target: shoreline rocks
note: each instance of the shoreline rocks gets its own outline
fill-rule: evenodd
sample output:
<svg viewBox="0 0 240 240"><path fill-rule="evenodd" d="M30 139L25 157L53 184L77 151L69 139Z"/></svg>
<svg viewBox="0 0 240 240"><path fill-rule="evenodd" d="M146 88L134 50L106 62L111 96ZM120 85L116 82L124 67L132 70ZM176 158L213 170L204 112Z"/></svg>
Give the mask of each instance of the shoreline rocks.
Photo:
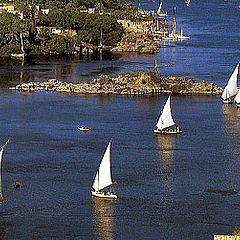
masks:
<svg viewBox="0 0 240 240"><path fill-rule="evenodd" d="M178 78L174 77L162 78L160 74L153 71L142 72L126 74L122 74L115 77L110 77L106 75L102 75L88 83L69 83L60 81L56 79L50 79L44 82L35 82L23 83L9 89L13 90L17 90L21 92L32 92L39 91L65 93L84 94L107 95L147 95L164 94L168 93L186 95L219 95L222 93L223 89L212 83L207 83L203 80L202 82L197 82L196 80L183 77Z"/></svg>
<svg viewBox="0 0 240 240"><path fill-rule="evenodd" d="M159 42L155 40L154 41L154 36L148 33L130 31L125 30L125 33L121 41L117 44L118 45L110 50L113 52L132 52L145 53L152 54L160 51L161 46Z"/></svg>

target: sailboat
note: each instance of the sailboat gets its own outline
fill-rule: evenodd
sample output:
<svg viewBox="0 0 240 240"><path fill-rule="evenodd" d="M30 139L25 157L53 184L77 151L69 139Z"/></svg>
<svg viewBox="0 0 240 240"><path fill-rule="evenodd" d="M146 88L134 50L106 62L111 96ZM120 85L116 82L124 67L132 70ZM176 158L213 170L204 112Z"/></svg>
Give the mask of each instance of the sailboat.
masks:
<svg viewBox="0 0 240 240"><path fill-rule="evenodd" d="M80 131L85 131L86 132L90 130L90 128L83 126L79 126L76 128Z"/></svg>
<svg viewBox="0 0 240 240"><path fill-rule="evenodd" d="M91 195L95 197L105 198L112 199L117 199L117 195L114 192L112 184L113 185L111 174L111 165L110 161L111 155L110 157L111 139L108 144L104 154L97 171L92 185ZM102 190L107 188L110 187L111 190L106 192Z"/></svg>
<svg viewBox="0 0 240 240"><path fill-rule="evenodd" d="M156 125L156 127L153 131L157 134L177 134L182 133L182 132L179 127L180 126L177 126L173 119L171 111L171 96L169 96L166 102L162 111L161 112L160 116Z"/></svg>
<svg viewBox="0 0 240 240"><path fill-rule="evenodd" d="M162 12L162 8L163 0L160 0L158 7L157 14L160 16Z"/></svg>
<svg viewBox="0 0 240 240"><path fill-rule="evenodd" d="M225 87L223 92L221 96L223 103L228 103L228 104L233 102L232 99L232 97L236 95L238 91L237 88L238 73L239 69L239 63L238 63L228 81L227 85Z"/></svg>
<svg viewBox="0 0 240 240"><path fill-rule="evenodd" d="M0 179L0 202L3 202L4 201L3 197L2 184L2 158L4 149L7 144L8 144L9 140L9 138L6 143L0 148L0 169L1 167L0 174L1 174Z"/></svg>
<svg viewBox="0 0 240 240"><path fill-rule="evenodd" d="M178 39L181 40L185 40L191 38L188 36L184 36L183 33L183 26L181 23L180 30L180 34L178 35Z"/></svg>
<svg viewBox="0 0 240 240"><path fill-rule="evenodd" d="M237 103L237 107L240 108L240 89L238 89L238 92L234 99L235 102Z"/></svg>
<svg viewBox="0 0 240 240"><path fill-rule="evenodd" d="M191 0L185 0L185 3L188 8L191 2Z"/></svg>

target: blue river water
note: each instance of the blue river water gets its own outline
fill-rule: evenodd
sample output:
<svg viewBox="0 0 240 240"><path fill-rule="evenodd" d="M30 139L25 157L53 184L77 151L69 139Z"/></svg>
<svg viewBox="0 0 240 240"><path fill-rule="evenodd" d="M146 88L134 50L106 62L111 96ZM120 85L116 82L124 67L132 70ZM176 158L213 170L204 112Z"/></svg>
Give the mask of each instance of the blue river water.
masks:
<svg viewBox="0 0 240 240"><path fill-rule="evenodd" d="M235 105L226 106L221 104L221 98L214 96L172 96L172 110L174 119L184 131L179 136L154 136L152 131L167 97L163 95L151 97L93 96L63 95L43 92L24 94L8 90L8 87L24 81L41 81L51 78L67 81L88 81L100 74L114 74L142 69L151 69L154 63L155 55L117 54L103 57L103 59L87 57L34 59L30 59L22 65L9 62L2 62L0 68L0 126L0 143L3 144L10 136L10 142L4 150L2 165L3 169L2 177L3 195L6 201L0 204L0 239L165 239L201 240L212 239L214 234L231 234L236 226L240 226L240 169L240 112ZM182 1L167 0L162 7L171 14L173 7L177 7L177 26L183 23L185 35L189 35L192 39L180 42L170 42L162 43L173 47L162 47L157 57L159 70L165 77L170 75L193 77L200 81L205 80L223 87L239 59L240 39L238 1L193 1L188 9ZM112 201L91 198L90 189L97 167L107 144L112 138L112 173L118 200ZM76 130L78 125L86 125L92 129L85 134ZM15 189L10 185L18 180L26 187ZM154 8L154 3L142 1L144 8Z"/></svg>

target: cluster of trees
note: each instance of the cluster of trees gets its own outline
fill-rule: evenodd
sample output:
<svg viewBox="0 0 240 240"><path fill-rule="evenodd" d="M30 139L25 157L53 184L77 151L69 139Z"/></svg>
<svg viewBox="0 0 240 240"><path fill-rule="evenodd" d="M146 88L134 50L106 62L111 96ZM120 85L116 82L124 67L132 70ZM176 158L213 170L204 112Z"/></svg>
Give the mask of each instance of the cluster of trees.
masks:
<svg viewBox="0 0 240 240"><path fill-rule="evenodd" d="M134 0L62 0L33 0L29 1L15 0L15 8L24 13L24 19L20 19L18 15L6 12L0 15L0 55L7 55L20 52L20 33L24 40L24 48L27 53L34 53L34 52L46 54L52 52L58 54L69 54L73 52L76 46L80 46L83 42L95 46L99 45L101 36L103 45L113 46L121 39L123 32L122 27L117 23L117 19L134 19L136 15L136 8L134 5ZM73 37L61 36L53 34L49 31L49 27L58 27L63 29L74 30L78 33ZM44 14L37 7L50 9L49 14ZM89 14L83 11L89 8L95 8L95 13ZM38 30L41 26L41 31ZM102 29L102 35L100 32Z"/></svg>
<svg viewBox="0 0 240 240"><path fill-rule="evenodd" d="M31 34L31 25L29 21L24 21L24 22L19 20L19 16L13 14L9 14L5 12L1 14L0 19L0 54L3 55L9 55L12 53L19 52L20 46L20 32L26 40L27 39L28 39ZM25 43L28 45L28 42Z"/></svg>

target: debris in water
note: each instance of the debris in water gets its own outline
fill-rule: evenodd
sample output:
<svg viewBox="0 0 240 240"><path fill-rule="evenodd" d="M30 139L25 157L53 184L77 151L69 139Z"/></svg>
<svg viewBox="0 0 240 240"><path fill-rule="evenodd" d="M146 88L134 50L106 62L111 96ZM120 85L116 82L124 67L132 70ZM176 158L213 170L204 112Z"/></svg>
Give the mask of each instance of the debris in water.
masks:
<svg viewBox="0 0 240 240"><path fill-rule="evenodd" d="M17 188L23 187L27 187L26 186L17 181L14 183L10 185L16 189Z"/></svg>

